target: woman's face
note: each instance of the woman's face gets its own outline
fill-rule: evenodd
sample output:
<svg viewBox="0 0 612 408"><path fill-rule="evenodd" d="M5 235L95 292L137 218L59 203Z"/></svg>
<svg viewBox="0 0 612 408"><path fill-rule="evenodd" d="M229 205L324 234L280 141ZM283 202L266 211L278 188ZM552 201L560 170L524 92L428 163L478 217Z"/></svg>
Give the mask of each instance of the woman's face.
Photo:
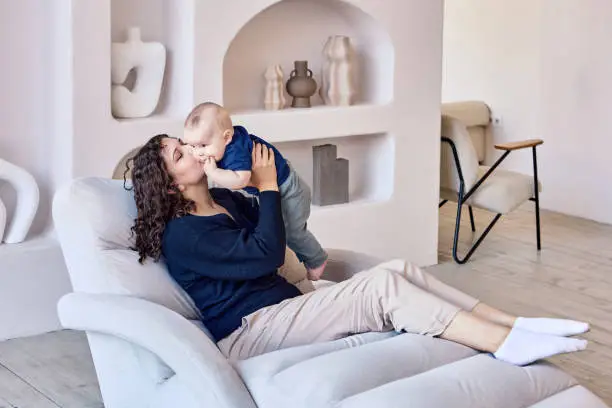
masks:
<svg viewBox="0 0 612 408"><path fill-rule="evenodd" d="M192 153L191 147L174 138L164 138L162 141L162 156L169 174L182 191L190 185L200 184L205 176L203 163L199 162Z"/></svg>

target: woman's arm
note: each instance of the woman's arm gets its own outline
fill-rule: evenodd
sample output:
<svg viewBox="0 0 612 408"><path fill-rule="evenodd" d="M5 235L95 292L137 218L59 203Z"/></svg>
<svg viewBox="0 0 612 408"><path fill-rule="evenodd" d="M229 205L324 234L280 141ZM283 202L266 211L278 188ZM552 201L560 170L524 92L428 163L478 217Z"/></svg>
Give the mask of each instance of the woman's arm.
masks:
<svg viewBox="0 0 612 408"><path fill-rule="evenodd" d="M186 242L179 236L171 240L174 245L184 248L181 255L177 254L176 261L199 274L218 279L242 280L253 279L275 272L284 262L286 246L285 229L282 217L280 194L276 182L276 174L273 154L268 154L268 148L262 152L261 148L253 153L261 156L258 160L254 160L253 170L255 187L260 190L259 216L254 230L230 228L202 231L189 230L189 237L183 237L191 244L187 246L180 245L180 241ZM245 204L248 199L242 198Z"/></svg>
<svg viewBox="0 0 612 408"><path fill-rule="evenodd" d="M208 231L199 232L198 236L186 260L190 269L209 277L219 279L241 280L254 279L275 272L284 262L286 246L284 223L283 224L279 192L265 191L260 194L260 211L258 223L254 230L231 228L218 229L214 232Z"/></svg>

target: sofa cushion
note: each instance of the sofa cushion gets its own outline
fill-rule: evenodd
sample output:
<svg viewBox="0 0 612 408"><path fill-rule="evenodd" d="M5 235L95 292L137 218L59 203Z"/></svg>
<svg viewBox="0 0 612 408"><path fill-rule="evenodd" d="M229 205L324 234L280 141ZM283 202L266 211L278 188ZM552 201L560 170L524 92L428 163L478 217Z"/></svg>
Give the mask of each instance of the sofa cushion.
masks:
<svg viewBox="0 0 612 408"><path fill-rule="evenodd" d="M462 408L512 408L527 407L575 385L575 381L569 375L547 363L540 363L525 367L519 367L504 363L485 353L456 361L407 378L401 379L346 399L335 406L343 408L397 407L426 408L441 408L445 407Z"/></svg>
<svg viewBox="0 0 612 408"><path fill-rule="evenodd" d="M62 205L54 206L56 220L67 219L58 230L63 248L76 247L71 253L80 255L66 258L67 263L71 265L71 280L75 291L94 293L107 293L129 295L149 300L165 306L190 319L198 319L200 315L192 300L168 273L163 258L156 263L149 259L142 265L138 263L138 254L129 248L134 245L131 230L137 212L132 192L125 189L122 180L115 180L100 178L81 178L73 181L57 193L54 200L62 200ZM293 252L287 250L284 264L279 273L305 292L314 290L311 282L306 279L306 271ZM113 209L112 215L107 211Z"/></svg>
<svg viewBox="0 0 612 408"><path fill-rule="evenodd" d="M123 181L89 177L74 180L56 193L54 200L61 205L53 205L54 218L67 265L71 271L70 277L74 290L80 292L128 295L149 300L162 305L190 319L199 319L199 314L191 299L169 275L163 261L156 263L148 259L143 265L138 263L138 253L129 249L133 242L130 229L136 216L136 209L132 193L123 189Z"/></svg>
<svg viewBox="0 0 612 408"><path fill-rule="evenodd" d="M450 341L419 335L390 332L362 334L335 341L276 351L246 360L236 362L235 366L260 408L285 406L300 407L335 407L358 408L384 407L443 408L449 407L516 408L530 406L572 387L577 383L572 377L550 364L543 362L524 367L518 367L497 360L488 355Z"/></svg>
<svg viewBox="0 0 612 408"><path fill-rule="evenodd" d="M576 385L530 406L530 408L574 408L578 407L583 408L607 408L607 405L599 398L581 385Z"/></svg>
<svg viewBox="0 0 612 408"><path fill-rule="evenodd" d="M369 333L325 343L315 344L280 351L235 363L239 372L260 408L285 406L322 407L332 406L345 399L388 383L420 373L445 364L477 354L473 350L455 343L424 336L390 333Z"/></svg>

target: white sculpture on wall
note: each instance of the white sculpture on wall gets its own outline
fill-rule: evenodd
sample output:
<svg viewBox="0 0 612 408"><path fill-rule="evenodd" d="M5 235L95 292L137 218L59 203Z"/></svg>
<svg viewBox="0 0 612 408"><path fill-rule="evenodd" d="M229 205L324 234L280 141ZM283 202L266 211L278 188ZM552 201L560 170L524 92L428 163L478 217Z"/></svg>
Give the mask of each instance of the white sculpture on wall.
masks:
<svg viewBox="0 0 612 408"><path fill-rule="evenodd" d="M166 64L166 48L159 42L145 42L141 41L140 28L129 28L127 41L112 43L111 53L112 109L113 116L119 118L128 118L147 117L155 111L160 98ZM136 78L132 91L125 86L125 82L132 68L136 70Z"/></svg>
<svg viewBox="0 0 612 408"><path fill-rule="evenodd" d="M320 94L325 104L337 106L346 106L354 104L356 95L355 84L355 74L354 70L355 56L354 50L349 37L341 35L329 36L323 50L324 59L322 69L322 85L320 90Z"/></svg>
<svg viewBox="0 0 612 408"><path fill-rule="evenodd" d="M264 76L266 80L264 101L265 109L268 110L279 110L284 108L286 101L284 93L284 72L279 64L269 66L266 70Z"/></svg>
<svg viewBox="0 0 612 408"><path fill-rule="evenodd" d="M17 201L15 211L11 220L7 220L5 205L0 201L0 242L4 242L10 244L15 243L19 243L24 241L31 226L37 211L39 203L39 188L33 176L24 169L4 160L0 159L0 180L6 181L16 190L17 196Z"/></svg>

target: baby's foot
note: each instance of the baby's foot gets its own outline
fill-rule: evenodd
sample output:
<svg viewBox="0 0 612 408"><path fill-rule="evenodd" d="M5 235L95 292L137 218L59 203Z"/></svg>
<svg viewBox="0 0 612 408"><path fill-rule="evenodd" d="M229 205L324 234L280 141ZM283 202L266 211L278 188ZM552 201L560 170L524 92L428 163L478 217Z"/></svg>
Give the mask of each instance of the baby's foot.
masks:
<svg viewBox="0 0 612 408"><path fill-rule="evenodd" d="M309 280L314 281L319 280L322 275L327 264L327 259L322 265L316 268L310 269L307 268L307 276Z"/></svg>

